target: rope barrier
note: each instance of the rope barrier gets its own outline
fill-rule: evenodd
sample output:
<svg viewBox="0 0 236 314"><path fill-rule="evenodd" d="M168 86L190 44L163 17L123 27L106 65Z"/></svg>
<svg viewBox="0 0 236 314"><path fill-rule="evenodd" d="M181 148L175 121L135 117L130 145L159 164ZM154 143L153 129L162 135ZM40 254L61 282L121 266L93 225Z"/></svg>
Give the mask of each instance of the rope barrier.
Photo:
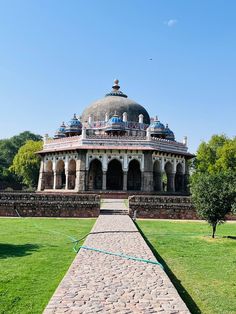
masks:
<svg viewBox="0 0 236 314"><path fill-rule="evenodd" d="M162 264L156 261L140 258L131 256L121 253L116 253L99 249L86 246L80 246L77 252L81 249L89 250L106 254L116 256L127 259L132 260L148 263L158 265L164 270L164 268Z"/></svg>
<svg viewBox="0 0 236 314"><path fill-rule="evenodd" d="M150 264L159 265L164 271L164 268L162 264L156 261L149 260L141 258L139 258L131 256L121 253L116 253L99 249L86 246L80 246L78 249L76 248L79 242L80 242L87 237L90 233L89 233L85 235L81 238L80 239L76 239L73 237L69 235L65 234L61 232L56 231L49 229L44 229L34 222L33 223L33 224L37 229L42 231L47 232L64 236L70 239L71 241L71 243L75 243L73 247L74 252L78 253L80 249L83 249L97 252L110 255L116 256L130 260L131 260L148 263ZM14 209L17 214L19 218L23 218L19 213L14 205Z"/></svg>

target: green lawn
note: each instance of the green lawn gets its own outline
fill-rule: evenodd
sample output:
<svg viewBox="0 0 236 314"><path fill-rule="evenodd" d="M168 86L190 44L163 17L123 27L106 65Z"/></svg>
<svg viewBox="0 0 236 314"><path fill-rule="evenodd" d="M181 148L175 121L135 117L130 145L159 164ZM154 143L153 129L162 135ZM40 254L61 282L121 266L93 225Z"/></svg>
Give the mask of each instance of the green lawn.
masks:
<svg viewBox="0 0 236 314"><path fill-rule="evenodd" d="M188 306L192 313L223 314L236 313L236 240L224 238L221 236L236 236L236 224L227 223L218 227L217 232L217 236L215 240L210 238L211 230L209 226L205 223L195 222L187 222L138 220L137 224L158 259L162 263L182 297Z"/></svg>
<svg viewBox="0 0 236 314"><path fill-rule="evenodd" d="M19 313L23 314L28 313L34 314L41 313L73 260L76 254L73 250L73 245L69 236L79 239L90 231L96 219L56 219L52 218L48 219L34 218L0 218L0 313Z"/></svg>

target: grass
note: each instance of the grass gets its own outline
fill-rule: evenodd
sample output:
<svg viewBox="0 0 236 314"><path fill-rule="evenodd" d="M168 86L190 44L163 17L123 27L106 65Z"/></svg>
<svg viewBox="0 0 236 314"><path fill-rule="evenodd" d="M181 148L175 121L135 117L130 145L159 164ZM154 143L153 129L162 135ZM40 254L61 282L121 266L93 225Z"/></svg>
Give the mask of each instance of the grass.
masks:
<svg viewBox="0 0 236 314"><path fill-rule="evenodd" d="M74 258L76 254L73 250L73 245L68 235L78 239L82 237L90 231L96 219L56 219L26 218L22 219L12 218L0 218L0 225L0 314L13 313L32 313L36 314L42 312L49 300Z"/></svg>
<svg viewBox="0 0 236 314"><path fill-rule="evenodd" d="M167 273L192 313L221 314L231 314L236 313L236 240L222 237L224 236L236 236L236 224L226 224L219 226L218 225L216 239L211 239L211 229L206 223L194 222L160 221L138 220L137 225L159 261L163 264Z"/></svg>

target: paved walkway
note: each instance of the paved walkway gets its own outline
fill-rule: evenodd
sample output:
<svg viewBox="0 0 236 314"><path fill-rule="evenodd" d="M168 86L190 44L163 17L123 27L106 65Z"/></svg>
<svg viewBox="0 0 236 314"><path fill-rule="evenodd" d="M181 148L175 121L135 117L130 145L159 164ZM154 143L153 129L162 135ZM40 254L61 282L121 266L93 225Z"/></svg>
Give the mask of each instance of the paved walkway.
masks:
<svg viewBox="0 0 236 314"><path fill-rule="evenodd" d="M143 262L131 260L98 252L81 249L72 264L67 273L54 294L45 310L43 314L56 313L71 313L75 314L84 313L119 313L123 314L134 313L158 313L175 314L179 313L184 314L189 313L188 309L178 294L168 277L159 265L150 264ZM156 260L152 253L128 215L100 215L93 228L92 233L87 238L84 245L95 248L136 257L152 260ZM104 207L111 206L123 207L123 200L117 201L106 200L106 204L102 203Z"/></svg>

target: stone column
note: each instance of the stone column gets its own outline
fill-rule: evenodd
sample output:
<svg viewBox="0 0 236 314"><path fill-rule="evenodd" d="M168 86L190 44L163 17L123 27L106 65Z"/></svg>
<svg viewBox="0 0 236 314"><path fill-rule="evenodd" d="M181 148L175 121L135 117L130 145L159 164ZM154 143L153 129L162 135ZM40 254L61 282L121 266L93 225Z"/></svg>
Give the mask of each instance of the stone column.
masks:
<svg viewBox="0 0 236 314"><path fill-rule="evenodd" d="M145 172L141 171L141 191L144 191L144 173Z"/></svg>
<svg viewBox="0 0 236 314"><path fill-rule="evenodd" d="M106 178L107 172L105 171L103 171L102 185L102 190L105 191L106 189Z"/></svg>
<svg viewBox="0 0 236 314"><path fill-rule="evenodd" d="M153 167L152 156L152 152L145 152L144 155L144 171L141 171L141 176L142 184L141 182L142 191L148 192L152 192L154 190L153 179Z"/></svg>
<svg viewBox="0 0 236 314"><path fill-rule="evenodd" d="M127 171L123 171L123 191L127 191Z"/></svg>
<svg viewBox="0 0 236 314"><path fill-rule="evenodd" d="M76 171L75 186L75 191L79 191L79 164L80 166L79 160L76 160Z"/></svg>
<svg viewBox="0 0 236 314"><path fill-rule="evenodd" d="M184 165L185 164L184 179L184 192L188 193L189 194L190 194L189 181L189 166L187 160L185 160L185 161Z"/></svg>
<svg viewBox="0 0 236 314"><path fill-rule="evenodd" d="M68 190L69 174L68 168L67 170L65 170L66 181L65 186L65 190Z"/></svg>
<svg viewBox="0 0 236 314"><path fill-rule="evenodd" d="M183 187L184 185L183 191L189 194L190 193L189 184L189 174L187 173L183 175L184 179L182 180L184 180Z"/></svg>
<svg viewBox="0 0 236 314"><path fill-rule="evenodd" d="M80 191L85 191L86 174L86 171L84 170L77 170L76 173L76 186L75 188L77 192Z"/></svg>
<svg viewBox="0 0 236 314"><path fill-rule="evenodd" d="M142 184L141 184L143 191L148 192L152 192L154 188L153 185L153 172L151 171L144 171L143 176L141 177L143 180Z"/></svg>
<svg viewBox="0 0 236 314"><path fill-rule="evenodd" d="M54 171L53 182L53 189L55 190L57 186L57 175L56 171Z"/></svg>
<svg viewBox="0 0 236 314"><path fill-rule="evenodd" d="M167 177L167 182L168 180L167 185L167 191L170 192L175 192L175 172L168 174Z"/></svg>
<svg viewBox="0 0 236 314"><path fill-rule="evenodd" d="M87 175L86 166L86 151L83 151L78 153L78 158L76 162L76 180L75 189L77 192L81 191L85 191L86 187L86 179Z"/></svg>
<svg viewBox="0 0 236 314"><path fill-rule="evenodd" d="M184 192L185 190L185 181L184 174L181 174L181 192Z"/></svg>
<svg viewBox="0 0 236 314"><path fill-rule="evenodd" d="M163 172L159 172L161 173L158 173L158 189L159 191L163 191L163 180L162 182L164 173Z"/></svg>
<svg viewBox="0 0 236 314"><path fill-rule="evenodd" d="M56 165L56 161L54 156L53 163L53 175L54 173L53 182L53 189L55 190L57 187L57 180Z"/></svg>
<svg viewBox="0 0 236 314"><path fill-rule="evenodd" d="M39 175L38 186L37 190L40 191L44 190L45 186L44 181L44 162L45 161L41 160L40 169Z"/></svg>
<svg viewBox="0 0 236 314"><path fill-rule="evenodd" d="M68 156L66 156L65 165L65 173L66 179L65 186L65 190L68 190L69 174L69 170L68 166L69 168L69 163Z"/></svg>

